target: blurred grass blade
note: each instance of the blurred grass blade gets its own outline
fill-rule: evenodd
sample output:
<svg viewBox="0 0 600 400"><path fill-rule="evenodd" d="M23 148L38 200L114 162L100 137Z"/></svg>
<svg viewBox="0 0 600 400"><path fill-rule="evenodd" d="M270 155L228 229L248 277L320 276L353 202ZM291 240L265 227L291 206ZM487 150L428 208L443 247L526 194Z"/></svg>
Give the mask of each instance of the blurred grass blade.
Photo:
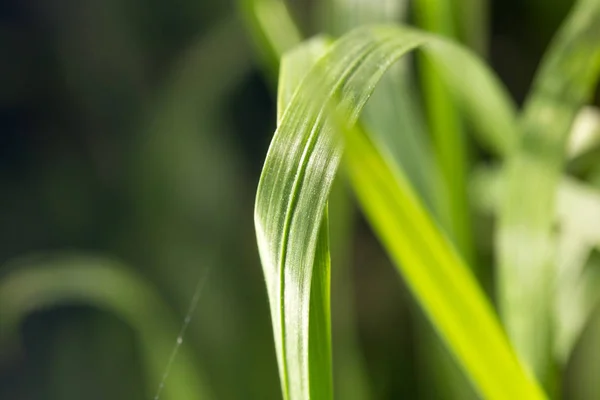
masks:
<svg viewBox="0 0 600 400"><path fill-rule="evenodd" d="M320 7L317 14L318 22L321 26L325 27L329 33L338 36L358 27L368 23L397 22L403 18L408 7L409 0L376 0L372 1L356 0L327 0L320 3Z"/></svg>
<svg viewBox="0 0 600 400"><path fill-rule="evenodd" d="M560 284L556 288L553 315L555 336L553 340L553 352L558 362L564 365L568 359L575 344L589 320L593 311L599 303L599 297L594 294L600 292L596 272L585 267L593 248L600 249L600 211L600 191L588 185L582 184L571 178L563 177L558 187L557 198L555 206L555 219L558 224L556 259L557 280ZM489 213L495 213L499 207L502 194L506 189L506 178L498 169L480 168L472 178L472 187L474 202L482 210Z"/></svg>
<svg viewBox="0 0 600 400"><path fill-rule="evenodd" d="M489 102L482 101L481 87L491 89L485 95L492 103L502 105L501 111L511 112L504 93L497 81L473 55L454 44L413 29L389 26L359 28L340 39L306 76L283 115L268 152L258 189L255 207L255 221L258 245L267 285L285 399L307 399L311 390L309 376L309 305L313 269L330 187L341 158L342 146L328 113L331 100L339 100L339 108L352 126L377 83L392 64L408 52L420 46L438 62L446 65L439 69L471 113L475 115L488 111ZM413 206L420 213L415 228L423 221L425 231L413 232L421 248L423 254L415 254L409 246L402 246L403 269L418 299L476 386L486 398L544 398L535 383L524 373L506 341L489 304L473 278L428 217L425 211ZM387 225L395 226L403 234L396 239L411 237L390 220ZM390 248L398 262L398 246ZM509 115L503 126L513 128ZM384 239L388 244L391 238L386 235Z"/></svg>
<svg viewBox="0 0 600 400"><path fill-rule="evenodd" d="M555 277L553 233L555 192L563 166L566 143L569 131L576 114L590 97L595 86L600 66L600 48L597 43L600 36L600 0L580 0L553 42L535 79L531 94L526 102L522 122L522 135L519 151L507 161L507 189L502 201L497 239L499 262L498 289L501 313L510 337L518 352L539 377L551 386L552 311Z"/></svg>
<svg viewBox="0 0 600 400"><path fill-rule="evenodd" d="M418 59L421 85L424 96L424 103L435 151L435 159L438 173L433 206L439 221L459 250L463 258L474 271L480 281L487 281L489 269L480 268L476 255L471 225L471 215L467 192L467 172L470 162L465 127L454 98L435 69L433 62L424 55ZM440 344L431 342L439 339L431 334L431 329L421 325L419 337L432 336L430 340L419 340L417 349L430 375L423 389L431 395L440 393L441 398L453 399L457 398L464 399L475 398L475 395L451 357ZM470 33L470 28L478 28L473 12L481 11L475 7L481 0L415 0L414 5L415 22L423 29L453 39L457 40L460 28L466 28L460 33Z"/></svg>
<svg viewBox="0 0 600 400"><path fill-rule="evenodd" d="M272 71L276 71L282 54L295 46L301 42L302 36L295 24L284 1L282 0L239 0L242 14L247 26L249 27L258 51L267 69Z"/></svg>
<svg viewBox="0 0 600 400"><path fill-rule="evenodd" d="M64 304L82 304L98 308L114 314L130 325L136 334L141 348L144 368L147 373L148 394L156 392L178 335L179 324L172 320L170 311L156 294L142 279L114 260L85 255L67 254L25 259L7 268L14 268L14 272L4 277L0 283L0 341L15 340L20 326L31 312ZM192 361L190 349L182 349L179 355L174 359L168 380L163 391L164 399L193 400L214 398L209 390L205 376Z"/></svg>
<svg viewBox="0 0 600 400"><path fill-rule="evenodd" d="M425 53L418 58L425 108L430 132L433 139L437 165L441 174L440 186L438 192L436 208L443 226L453 240L463 257L470 263L471 267L475 267L474 249L472 241L470 216L466 188L466 178L468 166L468 159L464 127L453 98L436 69L436 65ZM415 5L415 17L419 28L451 38L456 37L456 30L453 18L452 0L416 0Z"/></svg>
<svg viewBox="0 0 600 400"><path fill-rule="evenodd" d="M416 87L417 77L413 72L411 57L407 56L398 62L384 75L363 111L364 126L377 144L386 149L403 172L419 197L438 221L446 223L443 227L456 238L456 228L452 223L462 224L462 232L459 236L463 245L459 247L471 256L470 231L466 197L465 182L458 183L465 175L463 157L460 153L464 147L461 143L455 142L453 138L463 136L459 119L458 110L447 88L442 87L441 77L434 72L431 60L419 71L428 89L432 83L438 90L435 98L428 96L421 99ZM439 338L420 313L415 320L415 335L421 339L416 342L415 354L420 368L419 392L423 396L435 395L443 399L463 399L474 398L473 389ZM330 1L339 8L345 7L343 15L362 24L372 23L396 22L405 18L404 12L407 8L407 1L385 0L365 2L361 0ZM453 31L442 26L445 21L452 26L452 17L448 8L453 7L448 0L436 1L421 1L413 2L415 8L431 13L442 21L429 19L422 27L430 31L453 37ZM452 154L461 163L451 162L453 170L438 167L443 166L434 156L431 137L427 134L426 121L421 105L424 101L433 130L438 156ZM452 192L455 196L448 201L443 178L449 177L456 183ZM450 216L450 202L460 206ZM451 161L446 157L442 161Z"/></svg>
<svg viewBox="0 0 600 400"><path fill-rule="evenodd" d="M581 156L599 147L600 147L600 109L592 106L586 106L578 112L569 135L569 138L567 150L567 156L571 160Z"/></svg>
<svg viewBox="0 0 600 400"><path fill-rule="evenodd" d="M600 109L593 106L587 106L580 110L575 119L569 137L567 148L567 156L568 160L567 169L569 172L580 176L586 176L593 172L598 165L597 161L600 154Z"/></svg>
<svg viewBox="0 0 600 400"><path fill-rule="evenodd" d="M413 77L409 70L409 64L394 65L391 69L383 78L365 107L364 113L364 123L377 142L388 149L395 163L402 167L410 181L431 210L435 211L436 185L438 177L430 141L427 135L423 113L419 106L417 93Z"/></svg>
<svg viewBox="0 0 600 400"><path fill-rule="evenodd" d="M560 365L566 365L576 344L600 302L600 273L597 260L590 260L594 249L600 249L600 191L593 187L568 178L563 178L560 183L557 195L557 218L560 228L557 247L557 281L554 316L555 336L553 342L553 353Z"/></svg>
<svg viewBox="0 0 600 400"><path fill-rule="evenodd" d="M435 169L433 156L425 129L425 123L410 68L410 61L407 57L391 67L375 90L363 113L365 123L371 133L376 136L376 140L389 149L396 163L401 166L422 197L431 205L434 197ZM408 5L407 0L374 0L366 2L362 0L332 0L323 2L325 10L323 14L327 15L328 28L335 36L339 36L354 28L369 24L398 22L404 19Z"/></svg>
<svg viewBox="0 0 600 400"><path fill-rule="evenodd" d="M555 333L553 353L560 365L566 365L574 347L584 330L594 310L598 306L600 298L600 275L596 269L585 267L593 248L587 243L580 240L578 236L571 231L565 231L559 236L558 253L558 267L566 273L558 289L556 298ZM578 276L572 273L578 271Z"/></svg>
<svg viewBox="0 0 600 400"><path fill-rule="evenodd" d="M434 211L433 205L436 192L437 177L430 140L426 132L424 116L420 106L415 79L410 68L410 57L405 57L390 68L373 93L363 112L364 123L376 141L389 150L395 162L401 166L420 195ZM352 28L368 24L398 22L403 18L407 7L406 1L390 0L380 0L367 2L354 0L340 1L331 1L338 28L335 33L343 34Z"/></svg>
<svg viewBox="0 0 600 400"><path fill-rule="evenodd" d="M453 11L456 23L456 28L457 34L461 42L479 54L484 57L488 52L488 41L491 30L490 25L489 11L490 7L489 0L451 0L454 5Z"/></svg>

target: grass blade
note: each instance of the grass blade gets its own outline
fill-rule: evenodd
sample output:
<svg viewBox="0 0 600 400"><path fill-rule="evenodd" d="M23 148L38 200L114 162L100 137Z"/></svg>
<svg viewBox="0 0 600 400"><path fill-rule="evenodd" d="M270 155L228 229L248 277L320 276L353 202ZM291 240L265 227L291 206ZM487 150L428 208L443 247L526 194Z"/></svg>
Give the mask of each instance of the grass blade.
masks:
<svg viewBox="0 0 600 400"><path fill-rule="evenodd" d="M282 298L286 286L291 287L297 284L297 276L289 285L281 281L281 272L276 270L281 266L268 265L264 262L263 251L260 246L260 233L257 219L257 234L259 238L259 249L265 270L273 323L283 393L285 399L306 398L332 398L330 319L329 285L330 269L328 234L328 220L326 211L322 211L319 221L321 221L313 249L313 257L307 261L305 267L312 270L300 278L298 293L291 293L291 299ZM282 124L283 112L291 99L294 91L310 66L327 50L328 42L324 39L316 39L288 54L282 60L278 98L278 121ZM274 271L268 271L268 267L274 267ZM290 323L286 318L295 318ZM281 315L282 307L286 312ZM261 187L264 180L261 176ZM296 253L294 257L302 257ZM261 192L259 187L258 199Z"/></svg>
<svg viewBox="0 0 600 400"><path fill-rule="evenodd" d="M398 27L381 26L358 29L340 39L306 76L285 112L272 141L260 180L255 207L255 221L258 245L267 284L285 397L292 399L307 399L310 392L308 338L309 305L313 268L328 196L342 153L342 145L328 116L330 101L337 100L348 125L353 125L377 83L392 64L408 52L420 46L437 62L446 66L439 70L473 116L490 111L488 103L480 100L486 95L509 117L502 126L512 128L510 109L505 93L496 80L472 54L451 43L416 30ZM421 247L422 253L415 254L409 246L405 246L403 273L410 274L409 281L420 302L480 392L488 398L506 398L510 395L523 398L543 398L543 394L522 369L507 343L490 306L472 276L423 210L414 207L412 211L418 211L426 230L424 239L431 249ZM390 249L395 259L399 260L397 246ZM448 280L464 290L458 292ZM496 127L484 132L494 134ZM392 220L389 224L402 231ZM446 276L454 267L458 271ZM479 92L485 86L490 92ZM479 79L474 89L473 79ZM391 238L387 236L383 238L388 243Z"/></svg>
<svg viewBox="0 0 600 400"><path fill-rule="evenodd" d="M361 131L355 129L348 131L346 143L347 168L360 204L396 265L424 309L483 397L491 399L523 398L532 399L545 397L535 383L524 371L509 345L489 303L472 275L427 214L402 175L390 169L380 154Z"/></svg>
<svg viewBox="0 0 600 400"><path fill-rule="evenodd" d="M256 44L257 50L266 69L272 71L276 71L282 54L300 43L302 39L301 34L294 23L287 7L283 0L239 0L242 14L250 30Z"/></svg>
<svg viewBox="0 0 600 400"><path fill-rule="evenodd" d="M62 304L82 304L89 305L114 314L130 325L135 331L139 340L147 373L148 393L155 393L177 337L178 324L170 317L171 313L152 289L138 276L130 272L117 261L92 256L75 254L30 258L20 261L18 269L3 278L0 283L0 339L7 341L13 339L26 316L33 311ZM165 399L193 400L214 398L208 387L206 378L189 357L191 350L183 350L173 361L168 382L164 388L163 394ZM184 341L181 346L187 347Z"/></svg>
<svg viewBox="0 0 600 400"><path fill-rule="evenodd" d="M467 172L471 163L465 127L454 98L435 69L435 64L424 55L419 61L424 100L432 134L439 174L435 209L443 225L467 262L473 269L480 282L487 282L490 274L489 268L481 268L478 261L472 236L472 219L467 193ZM484 11L481 0L417 0L414 7L416 20L419 26L426 30L457 40L459 36L468 43L476 47L479 52L483 52L486 35L481 23L485 24ZM434 390L445 398L451 399L458 398L462 399L475 398L464 376L440 343L431 343L438 339L430 333L431 329L421 326L419 336L429 333L432 339L419 342L418 351L425 355L424 359L429 371L434 372L426 383L424 390Z"/></svg>
<svg viewBox="0 0 600 400"><path fill-rule="evenodd" d="M451 0L454 4L454 9L457 31L460 41L479 54L485 56L488 50L488 36L490 31L489 11L490 7L489 0Z"/></svg>
<svg viewBox="0 0 600 400"><path fill-rule="evenodd" d="M521 124L523 133L518 152L507 161L508 181L506 194L502 200L497 241L499 259L498 286L501 313L510 337L518 352L540 378L550 384L552 370L552 311L555 276L552 232L554 221L554 205L556 188L563 168L565 148L569 131L576 114L591 96L600 68L600 48L597 44L600 36L600 2L595 0L580 0L567 20L551 46L536 78L531 94L526 103Z"/></svg>

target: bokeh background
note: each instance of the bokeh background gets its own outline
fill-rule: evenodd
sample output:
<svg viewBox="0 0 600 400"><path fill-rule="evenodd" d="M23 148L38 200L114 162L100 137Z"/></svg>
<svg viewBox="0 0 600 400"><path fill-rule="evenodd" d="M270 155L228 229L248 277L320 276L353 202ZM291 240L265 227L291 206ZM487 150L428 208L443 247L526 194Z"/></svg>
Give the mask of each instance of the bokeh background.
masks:
<svg viewBox="0 0 600 400"><path fill-rule="evenodd" d="M162 394L165 400L203 398L226 399L277 399L281 397L265 289L254 238L253 203L260 170L275 124L276 77L263 65L234 0L3 0L0 4L0 399L152 399L199 282L198 303ZM350 253L333 259L333 331L337 398L344 399L453 398L443 387L431 383L432 368L419 345L423 317L359 214L347 227L351 240ZM571 6L570 0L498 0L490 2L490 38L488 60L517 100L522 101L546 45ZM589 367L577 365L578 354L596 352L600 359L599 329L588 329L566 374L565 397L586 398L600 393ZM288 2L297 21L307 36L321 31L318 1L296 0Z"/></svg>

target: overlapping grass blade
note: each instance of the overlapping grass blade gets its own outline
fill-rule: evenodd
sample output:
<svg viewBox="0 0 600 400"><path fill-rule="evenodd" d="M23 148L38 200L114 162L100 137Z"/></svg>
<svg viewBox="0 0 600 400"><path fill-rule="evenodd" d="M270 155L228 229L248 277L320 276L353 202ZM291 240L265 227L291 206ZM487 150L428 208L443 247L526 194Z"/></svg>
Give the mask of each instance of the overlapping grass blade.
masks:
<svg viewBox="0 0 600 400"><path fill-rule="evenodd" d="M436 71L436 65L424 53L419 59L422 88L429 129L433 140L437 164L441 173L440 185L435 206L442 224L465 259L474 267L474 250L471 233L471 221L467 199L466 182L468 163L466 140L463 124L453 99L442 79ZM418 26L426 30L451 38L456 37L456 30L453 18L452 2L448 0L417 0L415 4L415 13Z"/></svg>
<svg viewBox="0 0 600 400"><path fill-rule="evenodd" d="M143 364L147 374L148 393L153 395L158 388L177 337L179 324L171 319L171 313L154 291L139 277L115 260L80 254L58 254L21 260L6 268L15 270L0 281L0 340L7 341L15 340L20 326L31 312L65 304L79 304L94 307L114 314L128 324L135 332L142 352ZM187 345L183 343L183 349L171 365L169 377L163 393L165 399L197 400L214 398L210 390L205 375L192 360Z"/></svg>
<svg viewBox="0 0 600 400"><path fill-rule="evenodd" d="M350 194L347 190L345 177L340 177L333 187L329 202L333 217L330 225L332 241L336 241L337 245L332 252L334 271L332 282L333 304L333 344L335 387L337 397L350 400L368 400L374 397L374 388L378 386L381 397L387 390L374 382L379 378L367 375L366 366L359 344L354 295L356 288L351 268L352 240L354 229L356 214L354 208L348 206L351 202ZM401 166L422 197L432 206L434 184L433 179L433 160L418 97L410 59L406 57L394 65L382 78L363 111L363 120L370 133L393 154L395 162ZM329 0L321 2L325 10L319 14L319 21L326 21L322 28L338 37L357 27L375 23L396 23L406 19L408 0ZM390 366L385 359L378 358L370 368L389 370Z"/></svg>
<svg viewBox="0 0 600 400"><path fill-rule="evenodd" d="M567 20L554 41L543 61L526 104L521 124L523 132L517 154L507 160L507 190L502 201L497 239L499 261L498 290L501 312L509 335L518 352L535 372L550 385L552 343L552 309L556 278L553 237L555 191L563 168L565 148L568 134L576 114L589 98L595 85L600 67L600 48L597 43L600 36L600 0L581 0Z"/></svg>
<svg viewBox="0 0 600 400"><path fill-rule="evenodd" d="M307 399L310 393L309 366L309 305L313 268L328 194L342 154L341 140L329 115L331 101L336 100L347 124L353 126L365 103L386 70L398 59L419 46L441 65L440 71L472 117L494 111L505 117L501 126L512 131L505 134L516 136L511 105L499 83L472 54L451 43L416 30L401 27L381 26L358 29L340 39L309 73L294 96L276 131L267 156L259 184L255 209L255 221L258 245L267 283L285 397L292 399ZM539 389L521 368L510 348L485 297L450 245L421 209L418 223L425 222L426 237L420 238L422 231L408 232L391 219L386 224L398 230L397 245L413 235L431 248L422 247L417 255L409 245L389 248L397 261L404 257L403 270L417 298L480 392L488 398L544 398ZM484 137L503 140L505 136L497 137L499 127L482 124ZM393 239L384 231L387 244ZM493 104L499 106L497 110L488 108Z"/></svg>
<svg viewBox="0 0 600 400"><path fill-rule="evenodd" d="M439 176L436 181L434 210L438 219L478 278L482 281L487 281L490 274L489 268L485 269L478 264L472 232L471 212L467 194L467 174L471 162L469 141L466 135L466 127L454 99L441 78L436 72L433 62L424 56L418 59L421 84L431 135L433 140ZM486 19L476 13L484 10L480 7L482 0L455 1L449 0L415 0L414 5L415 22L423 29L456 40L460 36L483 51L485 38L480 25ZM419 337L433 336L430 340L419 340L417 349L429 369L431 376L424 389L444 393L443 398L474 398L474 394L465 379L456 368L449 355L427 327L420 326ZM479 38L473 40L475 31L479 31Z"/></svg>
<svg viewBox="0 0 600 400"><path fill-rule="evenodd" d="M416 79L411 70L411 57L406 57L394 64L384 76L373 93L363 112L363 122L376 141L388 149L394 160L405 172L419 194L435 212L434 199L439 198L436 186L439 177L436 168L430 141L426 131L426 125L415 83ZM344 7L342 15L354 22L357 26L344 25L353 28L368 24L392 23L401 21L404 16L407 6L406 2L391 0L370 1L368 4L362 1L350 0L345 2L334 2L338 8ZM347 33L347 29L339 33Z"/></svg>
<svg viewBox="0 0 600 400"><path fill-rule="evenodd" d="M346 152L348 170L361 205L379 236L404 277L440 333L452 350L483 397L491 399L522 398L544 398L543 394L521 366L504 335L492 308L485 298L474 278L446 239L439 231L414 194L403 176L390 168L381 155L362 132L355 129L347 131Z"/></svg>

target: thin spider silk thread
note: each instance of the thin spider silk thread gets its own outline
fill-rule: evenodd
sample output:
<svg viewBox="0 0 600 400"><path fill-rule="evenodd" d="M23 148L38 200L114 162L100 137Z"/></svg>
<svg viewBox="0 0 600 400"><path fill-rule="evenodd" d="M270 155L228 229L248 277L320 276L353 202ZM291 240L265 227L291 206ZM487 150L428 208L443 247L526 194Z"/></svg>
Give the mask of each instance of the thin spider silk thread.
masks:
<svg viewBox="0 0 600 400"><path fill-rule="evenodd" d="M209 275L210 268L206 268L204 272L199 278L195 288L193 296L187 311L182 325L176 340L176 342L171 352L156 393L153 400L160 400L160 397L165 386L166 381L171 371L175 359L183 342L184 336L191 321L192 316L196 309L199 301L200 295Z"/></svg>

